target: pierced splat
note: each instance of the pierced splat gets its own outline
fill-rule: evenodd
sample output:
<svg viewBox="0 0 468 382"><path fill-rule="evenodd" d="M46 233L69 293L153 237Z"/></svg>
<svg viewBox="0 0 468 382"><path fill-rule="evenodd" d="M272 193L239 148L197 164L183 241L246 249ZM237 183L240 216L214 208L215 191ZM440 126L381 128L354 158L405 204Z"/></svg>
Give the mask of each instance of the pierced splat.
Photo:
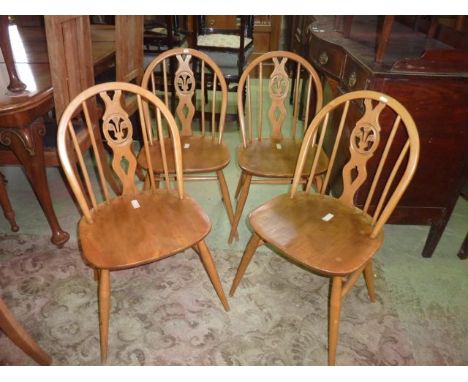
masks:
<svg viewBox="0 0 468 382"><path fill-rule="evenodd" d="M112 100L106 92L99 93L105 104L105 111L103 117L103 131L106 141L113 151L112 168L120 179L123 185L123 194L133 193L137 191L134 180L136 165L136 159L132 149L132 142L133 128L126 112L122 107L121 100L122 94L121 90L116 90L113 95Z"/></svg>
<svg viewBox="0 0 468 382"><path fill-rule="evenodd" d="M176 109L176 113L180 120L182 125L181 136L191 136L192 134L191 124L195 113L195 107L192 101L196 86L194 74L189 64L192 57L191 55L187 54L184 59L181 54L176 56L179 64L175 74L174 85L179 101L178 105Z"/></svg>
<svg viewBox="0 0 468 382"><path fill-rule="evenodd" d="M271 137L274 139L278 139L282 138L281 129L287 114L286 108L284 103L288 93L289 87L289 77L285 69L285 65L287 61L286 57L282 58L281 62L279 62L277 57L273 57L274 69L270 76L269 85L269 93L271 101L270 110L269 108L268 114L272 127L272 133Z"/></svg>
<svg viewBox="0 0 468 382"><path fill-rule="evenodd" d="M368 161L373 155L379 145L380 139L380 130L379 117L386 104L382 102L378 103L374 109L372 106L372 100L366 99L364 102L365 108L365 112L361 119L356 124L351 133L350 140L350 152L351 156L349 162L343 167L343 185L344 189L342 194L340 200L349 205L353 205L353 200L355 193L367 178L367 170L366 166Z"/></svg>

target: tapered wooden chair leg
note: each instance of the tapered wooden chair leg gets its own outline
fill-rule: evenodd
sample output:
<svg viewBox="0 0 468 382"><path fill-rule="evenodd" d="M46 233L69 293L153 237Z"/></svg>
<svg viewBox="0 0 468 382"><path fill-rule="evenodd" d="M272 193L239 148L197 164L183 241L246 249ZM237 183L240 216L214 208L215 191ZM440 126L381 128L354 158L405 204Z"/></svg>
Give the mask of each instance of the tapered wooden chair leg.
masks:
<svg viewBox="0 0 468 382"><path fill-rule="evenodd" d="M245 175L245 179L242 186L239 197L239 200L236 207L236 210L229 237L228 241L229 245L232 241L237 230L238 225L246 202L249 190L252 177L251 175Z"/></svg>
<svg viewBox="0 0 468 382"><path fill-rule="evenodd" d="M50 356L42 349L38 345L33 339L19 323L0 298L0 329L20 348L40 365L50 365L52 361Z"/></svg>
<svg viewBox="0 0 468 382"><path fill-rule="evenodd" d="M237 199L239 195L241 189L245 178L245 176L244 172L241 172L235 193L235 199Z"/></svg>
<svg viewBox="0 0 468 382"><path fill-rule="evenodd" d="M328 351L328 365L333 366L336 362L336 353L338 337L339 326L341 305L342 295L342 277L333 277L332 282L329 315L329 328Z"/></svg>
<svg viewBox="0 0 468 382"><path fill-rule="evenodd" d="M217 176L220 187L223 202L225 206L229 221L232 227L232 225L234 219L234 215L232 206L230 198L229 192L225 178L222 170L218 171L217 172ZM236 229L235 236L236 240L238 240L238 234Z"/></svg>
<svg viewBox="0 0 468 382"><path fill-rule="evenodd" d="M370 260L364 269L364 272L363 272L368 291L369 299L370 297L371 302L375 302L376 300L376 295L374 281L374 276L372 264L372 260Z"/></svg>
<svg viewBox="0 0 468 382"><path fill-rule="evenodd" d="M223 305L225 310L229 312L230 308L222 286L221 281L214 262L209 250L205 242L204 241L200 241L197 246L198 248L198 253L204 266L213 285L215 290Z"/></svg>
<svg viewBox="0 0 468 382"><path fill-rule="evenodd" d="M255 233L253 233L247 245L240 263L234 279L230 291L230 296L233 296L237 287L247 268L258 246L260 241L260 237Z"/></svg>
<svg viewBox="0 0 468 382"><path fill-rule="evenodd" d="M100 273L99 289L99 313L100 335L101 363L106 363L108 354L108 343L109 321L110 297L110 276L108 270L101 269L99 273Z"/></svg>

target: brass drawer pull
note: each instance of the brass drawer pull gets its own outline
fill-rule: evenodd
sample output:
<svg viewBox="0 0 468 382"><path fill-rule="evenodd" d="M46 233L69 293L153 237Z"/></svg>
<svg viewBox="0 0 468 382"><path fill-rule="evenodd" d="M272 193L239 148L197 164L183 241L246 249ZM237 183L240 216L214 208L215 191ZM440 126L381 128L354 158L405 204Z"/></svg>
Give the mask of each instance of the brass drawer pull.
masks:
<svg viewBox="0 0 468 382"><path fill-rule="evenodd" d="M319 63L322 65L328 64L327 63L329 59L328 54L326 52L322 52L319 57Z"/></svg>
<svg viewBox="0 0 468 382"><path fill-rule="evenodd" d="M353 71L350 75L348 81L348 86L351 88L355 86L357 82L357 77L356 72Z"/></svg>

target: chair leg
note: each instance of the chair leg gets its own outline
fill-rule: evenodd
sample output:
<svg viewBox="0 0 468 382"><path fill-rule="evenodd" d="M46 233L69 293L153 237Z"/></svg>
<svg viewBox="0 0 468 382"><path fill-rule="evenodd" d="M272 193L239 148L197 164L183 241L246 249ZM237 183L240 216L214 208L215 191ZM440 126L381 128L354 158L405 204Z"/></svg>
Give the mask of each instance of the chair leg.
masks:
<svg viewBox="0 0 468 382"><path fill-rule="evenodd" d="M226 297L214 262L206 243L202 239L197 245L198 249L198 253L211 281L218 296L226 311L230 310L228 302Z"/></svg>
<svg viewBox="0 0 468 382"><path fill-rule="evenodd" d="M336 353L338 336L340 316L341 305L342 295L342 278L334 276L332 280L332 285L330 301L329 318L328 359L328 365L331 366L335 365L336 359Z"/></svg>
<svg viewBox="0 0 468 382"><path fill-rule="evenodd" d="M107 359L108 351L108 343L109 321L110 295L110 279L109 270L101 269L99 273L100 273L99 289L99 313L100 335L101 363L106 363Z"/></svg>
<svg viewBox="0 0 468 382"><path fill-rule="evenodd" d="M2 299L0 299L0 329L20 348L40 365L50 365L52 361L50 356L41 348L38 345L33 339L19 323L4 303Z"/></svg>
<svg viewBox="0 0 468 382"><path fill-rule="evenodd" d="M235 291L249 264L258 246L260 241L260 237L254 232L251 237L247 245L240 263L229 293L231 297L234 295Z"/></svg>
<svg viewBox="0 0 468 382"><path fill-rule="evenodd" d="M245 173L243 172L241 172L237 186L235 194L235 199L237 199L239 195L241 189L245 179Z"/></svg>
<svg viewBox="0 0 468 382"><path fill-rule="evenodd" d="M222 170L218 171L217 172L217 176L221 191L223 203L224 203L230 224L232 225L234 217L233 209L232 206L230 198L229 192L224 175ZM238 234L236 229L236 231L235 236L238 241Z"/></svg>
<svg viewBox="0 0 468 382"><path fill-rule="evenodd" d="M376 300L376 295L374 281L374 276L372 264L372 260L370 260L365 267L363 272L368 291L369 299L370 297L371 302L375 302Z"/></svg>
<svg viewBox="0 0 468 382"><path fill-rule="evenodd" d="M245 179L242 186L240 191L239 200L236 207L236 210L229 237L228 242L230 244L234 238L234 234L237 232L237 228L243 211L248 194L252 177L251 175L246 174Z"/></svg>

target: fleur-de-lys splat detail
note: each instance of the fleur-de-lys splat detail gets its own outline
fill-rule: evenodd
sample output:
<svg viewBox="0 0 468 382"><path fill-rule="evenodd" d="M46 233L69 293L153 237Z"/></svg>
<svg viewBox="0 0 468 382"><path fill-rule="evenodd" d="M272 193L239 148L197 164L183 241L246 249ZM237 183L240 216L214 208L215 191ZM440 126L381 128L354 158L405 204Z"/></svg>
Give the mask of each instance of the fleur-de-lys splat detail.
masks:
<svg viewBox="0 0 468 382"><path fill-rule="evenodd" d="M272 125L272 138L279 139L282 137L281 129L286 117L286 109L284 103L288 93L289 87L289 78L285 69L285 65L287 61L286 57L282 58L281 62L279 62L277 57L273 57L274 69L270 76L269 85L269 92L271 100L270 108L268 112L268 116Z"/></svg>
<svg viewBox="0 0 468 382"><path fill-rule="evenodd" d="M367 170L366 168L367 162L378 148L380 140L380 130L379 117L386 104L382 102L378 103L374 109L372 106L372 100L366 99L364 102L365 108L365 112L361 119L356 124L351 133L350 142L350 152L351 156L349 162L343 167L343 182L344 190L340 200L352 206L355 193L367 178ZM357 173L357 176L353 179L353 173Z"/></svg>
<svg viewBox="0 0 468 382"><path fill-rule="evenodd" d="M120 179L123 185L123 194L136 192L136 187L134 182L134 178L136 167L136 159L132 149L133 137L133 128L127 114L121 105L122 91L116 90L111 98L106 92L99 93L105 104L105 111L103 117L103 133L109 146L110 146L113 152L112 167L115 172ZM125 168L121 165L125 163Z"/></svg>
<svg viewBox="0 0 468 382"><path fill-rule="evenodd" d="M191 125L195 112L195 108L192 102L192 98L195 91L195 80L193 72L190 67L191 55L187 54L184 59L181 54L176 56L178 61L178 68L175 74L174 85L179 102L176 109L176 113L180 120L182 125L181 135L186 136L192 135Z"/></svg>

